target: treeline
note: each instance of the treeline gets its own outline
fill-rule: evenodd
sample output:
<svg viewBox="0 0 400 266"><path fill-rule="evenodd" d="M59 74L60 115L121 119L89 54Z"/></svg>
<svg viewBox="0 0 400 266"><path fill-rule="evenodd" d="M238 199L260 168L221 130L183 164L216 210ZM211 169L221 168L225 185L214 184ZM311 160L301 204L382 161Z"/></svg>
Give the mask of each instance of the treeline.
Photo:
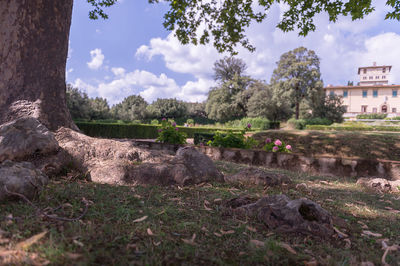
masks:
<svg viewBox="0 0 400 266"><path fill-rule="evenodd" d="M107 119L117 120L143 122L147 122L155 119L159 120L163 118L172 118L180 120L187 119L192 119L199 123L215 123L215 121L208 119L205 110L205 103L196 103L186 102L175 99L158 99L151 104L147 102L139 95L132 95L125 98L122 102L110 107L106 99L97 97L90 99L86 93L70 85L67 85L67 104L73 119L78 120L109 120Z"/></svg>
<svg viewBox="0 0 400 266"><path fill-rule="evenodd" d="M215 62L213 70L217 86L210 88L207 100L202 103L194 103L186 102L175 99L158 99L149 105L140 95L132 95L127 97L121 102L110 108L105 98L89 98L87 94L72 86L68 86L67 93L67 104L74 119L100 120L107 119L130 121L149 121L153 119L172 118L176 120L193 119L196 123L209 124L216 122L224 122L241 119L245 117L260 117L275 121L287 120L291 118L302 119L322 118L334 122L342 122L345 109L342 105L342 99L337 96L327 96L323 88L318 57L314 51L299 47L282 55L279 60L269 83L256 79L244 74L246 70L246 65L241 59L233 57L226 57Z"/></svg>

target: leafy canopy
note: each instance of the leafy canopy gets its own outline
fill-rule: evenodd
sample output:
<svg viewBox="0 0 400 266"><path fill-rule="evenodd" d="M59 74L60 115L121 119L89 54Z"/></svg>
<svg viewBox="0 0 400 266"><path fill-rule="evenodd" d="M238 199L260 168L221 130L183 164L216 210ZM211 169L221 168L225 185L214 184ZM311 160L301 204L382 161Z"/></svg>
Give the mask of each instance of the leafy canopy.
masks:
<svg viewBox="0 0 400 266"><path fill-rule="evenodd" d="M192 43L196 45L212 42L219 52L229 51L234 54L238 43L253 52L255 48L246 36L245 31L253 21L261 23L267 16L267 12L274 2L284 4L289 8L284 13L277 27L286 32L298 29L300 35L305 36L316 29L313 18L320 13L327 13L331 22L337 22L339 15L349 16L354 20L361 19L375 10L371 0L306 0L302 1L292 0L227 0L223 1L215 0L162 0L169 4L170 9L164 16L164 27L168 30L173 31L182 44ZM86 0L93 6L93 10L89 12L90 19L108 18L103 8L114 5L118 0ZM391 8L384 19L393 19L400 20L400 0L387 0L385 4ZM161 0L147 0L151 3L157 3Z"/></svg>

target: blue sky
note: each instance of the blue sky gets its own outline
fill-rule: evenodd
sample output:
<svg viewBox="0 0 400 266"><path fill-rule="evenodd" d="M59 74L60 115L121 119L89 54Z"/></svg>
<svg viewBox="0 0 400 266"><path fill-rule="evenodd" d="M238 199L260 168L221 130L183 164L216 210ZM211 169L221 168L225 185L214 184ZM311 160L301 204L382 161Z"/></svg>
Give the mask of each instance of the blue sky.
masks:
<svg viewBox="0 0 400 266"><path fill-rule="evenodd" d="M162 27L163 15L169 8L166 4L148 4L147 0L121 0L114 6L106 10L110 19L93 21L88 18L90 7L85 0L75 0L72 20L67 68L67 82L87 92L90 97L105 97L111 105L119 102L129 95L140 94L150 103L158 98L176 98L193 102L205 100L210 87L214 86L212 66L216 60L226 55L218 53L212 45L203 46L181 45L172 34ZM284 33L275 27L286 6L276 4L270 9L267 19L261 24L253 24L247 31L248 36L257 49L253 54L244 49L239 49L238 56L246 62L248 75L268 82L281 54L297 47L304 46L315 51L321 60L321 71L324 84L343 85L349 80L358 81L357 70L359 66L367 66L376 61L378 65L393 65L390 83L400 84L400 22L383 20L387 10L382 1L373 1L376 11L363 20L352 22L350 18L341 17L337 23L329 23L326 14L319 15L314 19L318 29L306 37L299 37L297 32Z"/></svg>

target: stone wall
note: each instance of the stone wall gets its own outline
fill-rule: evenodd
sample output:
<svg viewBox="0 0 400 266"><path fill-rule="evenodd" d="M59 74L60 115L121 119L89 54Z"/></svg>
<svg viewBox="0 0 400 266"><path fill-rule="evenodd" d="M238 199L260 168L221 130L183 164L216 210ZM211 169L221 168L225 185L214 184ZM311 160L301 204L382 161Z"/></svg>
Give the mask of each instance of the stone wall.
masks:
<svg viewBox="0 0 400 266"><path fill-rule="evenodd" d="M221 160L270 168L276 168L310 173L316 175L325 175L351 177L378 177L390 180L400 180L400 161L377 160L320 156L306 156L302 154L289 153L278 153L268 152L261 150L249 150L230 148L222 148L206 146L196 146L197 149L207 155L214 160ZM136 141L135 145L146 148L160 150L177 151L180 145L167 144L145 141Z"/></svg>

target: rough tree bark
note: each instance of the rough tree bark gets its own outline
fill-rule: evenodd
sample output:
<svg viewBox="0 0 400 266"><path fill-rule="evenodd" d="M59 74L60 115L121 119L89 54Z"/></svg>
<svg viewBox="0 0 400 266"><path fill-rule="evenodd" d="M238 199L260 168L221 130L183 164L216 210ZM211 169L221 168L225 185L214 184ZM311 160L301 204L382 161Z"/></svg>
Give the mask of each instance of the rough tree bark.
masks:
<svg viewBox="0 0 400 266"><path fill-rule="evenodd" d="M0 9L0 124L22 117L31 116L36 118L52 131L62 126L76 129L66 105L66 95L65 72L68 49L68 43L72 12L73 0L1 0Z"/></svg>

